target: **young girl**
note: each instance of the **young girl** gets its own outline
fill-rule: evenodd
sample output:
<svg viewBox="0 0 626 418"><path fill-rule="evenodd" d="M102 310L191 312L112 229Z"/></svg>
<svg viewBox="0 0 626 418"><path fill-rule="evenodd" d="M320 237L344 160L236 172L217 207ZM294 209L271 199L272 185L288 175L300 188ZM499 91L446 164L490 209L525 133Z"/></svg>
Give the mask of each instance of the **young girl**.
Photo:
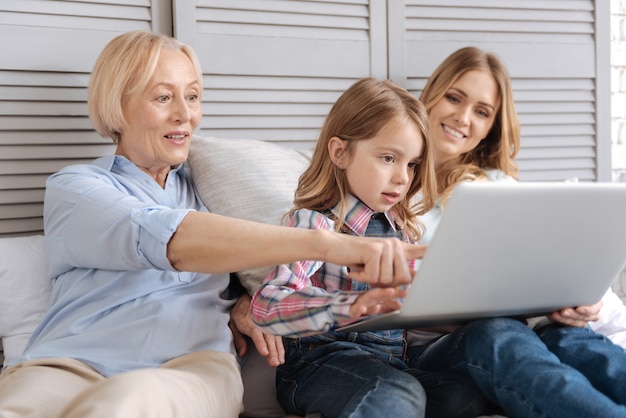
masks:
<svg viewBox="0 0 626 418"><path fill-rule="evenodd" d="M474 321L448 334L413 330L408 332L410 365L428 371L455 371L472 377L487 399L501 406L507 416L540 417L621 417L626 416L626 393L623 383L626 379L626 355L623 349L586 327L587 323L596 319L600 304L563 309L553 313L535 330L518 320L507 318L496 318ZM427 230L420 243L428 244L445 209L445 202L460 181L515 181L518 170L514 160L520 146L520 128L514 105L510 80L505 68L498 58L477 48L467 47L454 52L433 72L420 97L429 114L438 183L438 199L433 209L421 218Z"/></svg>
<svg viewBox="0 0 626 418"><path fill-rule="evenodd" d="M349 270L343 266L315 261L303 261L277 267L267 278L261 289L253 296L252 319L266 332L289 337L284 364L277 369L277 390L279 402L287 413L298 414L320 413L325 417L395 416L400 417L422 417L425 410L424 389L404 361L405 341L402 330L356 333L341 333L333 330L361 317L398 309L405 292L400 282L391 280L368 283L353 281ZM394 237L413 242L421 237L416 216L432 208L435 189L431 148L428 131L428 117L422 104L403 89L391 82L366 78L355 82L334 104L322 128L310 165L300 178L295 197L295 206L288 214L286 223L292 227L336 231L359 236ZM424 195L415 212L410 208L410 201L419 189Z"/></svg>

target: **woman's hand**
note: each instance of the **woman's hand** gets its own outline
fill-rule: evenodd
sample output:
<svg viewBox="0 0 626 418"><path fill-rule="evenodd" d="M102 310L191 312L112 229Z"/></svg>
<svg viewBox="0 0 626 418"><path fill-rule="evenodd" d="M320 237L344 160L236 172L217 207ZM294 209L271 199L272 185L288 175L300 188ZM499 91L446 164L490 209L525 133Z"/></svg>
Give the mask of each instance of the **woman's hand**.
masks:
<svg viewBox="0 0 626 418"><path fill-rule="evenodd" d="M552 321L567 325L578 327L583 327L587 326L587 323L591 321L597 321L600 317L599 313L603 305L602 300L592 305L584 305L573 308L565 308L552 313L548 316Z"/></svg>
<svg viewBox="0 0 626 418"><path fill-rule="evenodd" d="M402 304L400 299L406 296L407 291L399 288L375 288L361 293L349 309L349 317L356 318L394 311L400 308Z"/></svg>
<svg viewBox="0 0 626 418"><path fill-rule="evenodd" d="M250 311L251 297L247 294L243 294L236 302L231 311L229 325L233 334L234 342L237 353L240 357L244 356L247 352L248 348L248 342L246 336L250 337L254 343L259 354L266 358L269 365L275 367L285 362L284 358L285 352L282 337L270 335L263 332L255 325L251 318Z"/></svg>
<svg viewBox="0 0 626 418"><path fill-rule="evenodd" d="M350 269L350 278L362 282L366 282L378 287L396 287L411 283L414 273L409 266L409 261L418 258L422 258L426 250L427 246L407 243L394 238L361 238L338 233L351 241L344 242L335 253L328 251L326 260L340 265L347 265ZM359 261L346 262L351 259Z"/></svg>

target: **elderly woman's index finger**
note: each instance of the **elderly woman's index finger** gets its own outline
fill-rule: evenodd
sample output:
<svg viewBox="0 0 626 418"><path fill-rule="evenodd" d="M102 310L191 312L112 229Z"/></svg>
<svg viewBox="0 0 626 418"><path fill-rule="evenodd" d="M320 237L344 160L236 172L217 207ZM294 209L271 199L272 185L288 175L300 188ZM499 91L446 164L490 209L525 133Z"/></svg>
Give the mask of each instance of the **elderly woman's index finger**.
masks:
<svg viewBox="0 0 626 418"><path fill-rule="evenodd" d="M405 256L407 260L416 259L422 259L428 247L426 245L408 244L409 243L405 244Z"/></svg>

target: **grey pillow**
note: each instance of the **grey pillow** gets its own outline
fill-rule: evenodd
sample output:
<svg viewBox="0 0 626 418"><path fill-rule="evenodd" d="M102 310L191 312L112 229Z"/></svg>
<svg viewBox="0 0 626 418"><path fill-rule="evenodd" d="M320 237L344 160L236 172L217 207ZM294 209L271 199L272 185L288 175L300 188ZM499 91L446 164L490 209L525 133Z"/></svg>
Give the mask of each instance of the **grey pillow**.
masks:
<svg viewBox="0 0 626 418"><path fill-rule="evenodd" d="M21 354L31 335L47 309L51 291L51 282L48 278L47 270L48 262L44 246L44 239L42 235L20 237L9 237L0 239L0 335L4 352L4 361L8 361Z"/></svg>
<svg viewBox="0 0 626 418"><path fill-rule="evenodd" d="M211 212L243 219L271 224L280 225L284 214L293 206L293 198L299 177L309 164L311 158L307 153L276 144L259 140L241 139L225 139L197 136L193 137L189 158L193 179L201 199ZM242 284L251 294L258 289L273 266L236 272Z"/></svg>

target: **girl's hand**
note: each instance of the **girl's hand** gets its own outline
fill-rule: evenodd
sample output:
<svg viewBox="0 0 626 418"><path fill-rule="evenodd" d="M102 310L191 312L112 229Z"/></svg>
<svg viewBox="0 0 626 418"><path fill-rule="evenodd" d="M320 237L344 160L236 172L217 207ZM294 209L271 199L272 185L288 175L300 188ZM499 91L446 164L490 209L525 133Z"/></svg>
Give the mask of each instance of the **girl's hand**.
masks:
<svg viewBox="0 0 626 418"><path fill-rule="evenodd" d="M552 321L576 327L583 327L587 326L587 323L591 321L597 321L600 317L599 313L603 305L602 300L592 305L585 305L572 308L565 308L550 314L549 317Z"/></svg>
<svg viewBox="0 0 626 418"><path fill-rule="evenodd" d="M394 311L400 308L402 304L401 298L406 296L406 290L398 288L374 288L361 294L350 307L349 314L351 318L356 318Z"/></svg>

